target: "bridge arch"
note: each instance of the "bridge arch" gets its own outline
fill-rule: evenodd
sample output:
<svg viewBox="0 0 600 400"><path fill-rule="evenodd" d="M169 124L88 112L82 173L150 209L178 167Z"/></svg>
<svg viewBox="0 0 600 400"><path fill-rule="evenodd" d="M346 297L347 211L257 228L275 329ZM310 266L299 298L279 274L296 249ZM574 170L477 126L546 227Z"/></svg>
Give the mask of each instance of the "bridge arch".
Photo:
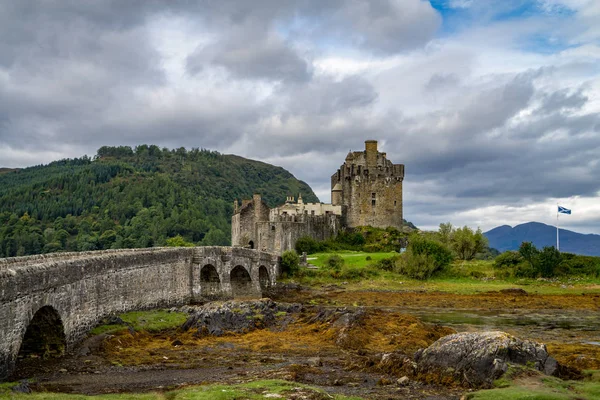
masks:
<svg viewBox="0 0 600 400"><path fill-rule="evenodd" d="M263 265L262 264L259 268L259 280L261 291L265 292L264 291L271 287L271 281L267 268Z"/></svg>
<svg viewBox="0 0 600 400"><path fill-rule="evenodd" d="M209 298L217 296L222 292L222 287L221 280L219 276L218 272L215 266L211 264L206 264L201 268L200 275L200 292L202 297Z"/></svg>
<svg viewBox="0 0 600 400"><path fill-rule="evenodd" d="M233 297L245 297L253 295L255 291L253 285L250 273L244 266L240 265L236 265L230 272L230 283Z"/></svg>
<svg viewBox="0 0 600 400"><path fill-rule="evenodd" d="M17 361L35 356L37 358L50 358L59 357L64 354L67 344L64 325L61 317L58 311L50 305L46 305L37 310L30 321L22 338L19 350L17 357Z"/></svg>

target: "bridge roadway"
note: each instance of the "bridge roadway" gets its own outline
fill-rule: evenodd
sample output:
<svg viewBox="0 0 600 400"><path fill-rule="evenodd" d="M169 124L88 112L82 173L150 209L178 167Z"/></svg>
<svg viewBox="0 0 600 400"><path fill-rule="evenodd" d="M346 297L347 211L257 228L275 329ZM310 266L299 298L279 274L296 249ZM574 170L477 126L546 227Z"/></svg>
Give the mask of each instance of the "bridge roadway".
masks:
<svg viewBox="0 0 600 400"><path fill-rule="evenodd" d="M67 351L87 334L99 321L107 316L128 311L173 306L218 298L260 297L264 289L274 284L279 273L279 257L274 254L236 247L180 247L97 251L77 253L61 253L0 259L0 381L6 379L14 369L18 357L36 353L50 355Z"/></svg>

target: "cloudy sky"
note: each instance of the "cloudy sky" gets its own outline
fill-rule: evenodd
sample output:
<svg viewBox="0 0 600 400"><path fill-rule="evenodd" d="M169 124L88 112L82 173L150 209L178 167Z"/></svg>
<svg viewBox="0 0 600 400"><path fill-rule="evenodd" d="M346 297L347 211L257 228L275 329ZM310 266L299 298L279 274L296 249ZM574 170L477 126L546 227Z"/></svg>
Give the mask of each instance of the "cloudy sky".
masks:
<svg viewBox="0 0 600 400"><path fill-rule="evenodd" d="M500 225L535 221L554 223L557 203L573 209L573 215L561 217L561 226L583 232L600 234L600 0L251 0L168 0L0 0L0 167L23 167L86 154L93 156L99 146L150 144L171 147L203 147L281 165L311 185L322 201L329 202L329 176L339 167L349 150L363 150L365 139L377 139L392 161L405 164L405 217L420 227L433 228L443 221L487 229Z"/></svg>

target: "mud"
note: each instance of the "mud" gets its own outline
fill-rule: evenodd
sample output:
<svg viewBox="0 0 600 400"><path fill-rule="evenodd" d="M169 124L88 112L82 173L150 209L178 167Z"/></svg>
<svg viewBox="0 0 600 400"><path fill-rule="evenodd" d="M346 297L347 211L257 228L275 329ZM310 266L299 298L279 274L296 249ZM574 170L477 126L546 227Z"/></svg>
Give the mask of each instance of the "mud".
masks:
<svg viewBox="0 0 600 400"><path fill-rule="evenodd" d="M458 331L481 331L500 328L519 337L547 343L549 352L561 363L583 369L600 369L600 346L594 344L600 336L600 324L595 318L600 310L600 295L546 296L517 293L485 293L473 295L455 295L443 293L351 292L334 286L316 290L294 287L284 287L271 295L276 300L303 304L293 316L279 312L282 323L241 333L224 333L220 336L203 334L196 329L153 334L124 330L115 334L91 337L70 355L61 359L42 362L32 358L21 363L13 379L36 378L32 389L87 394L165 390L195 384L220 383L231 384L263 379L277 378L313 385L333 394L338 393L371 399L420 398L459 399L465 392L464 388L421 383L415 379L413 357L415 351L432 343L440 337ZM507 323L509 317L522 318L533 316L553 316L556 325ZM565 314L571 322L561 327L556 322ZM397 379L408 376L408 384L399 384ZM583 328L576 324L589 317Z"/></svg>

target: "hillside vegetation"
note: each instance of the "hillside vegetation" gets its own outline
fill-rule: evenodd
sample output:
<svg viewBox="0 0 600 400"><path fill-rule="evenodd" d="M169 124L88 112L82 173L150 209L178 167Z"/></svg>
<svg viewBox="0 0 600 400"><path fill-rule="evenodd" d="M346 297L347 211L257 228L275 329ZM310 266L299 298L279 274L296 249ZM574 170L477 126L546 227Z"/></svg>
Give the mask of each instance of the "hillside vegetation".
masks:
<svg viewBox="0 0 600 400"><path fill-rule="evenodd" d="M181 148L173 150L163 149L153 145L142 145L132 148L125 146L100 148L93 159L86 156L13 171L0 173L0 258L49 252L161 246L168 244L168 239L200 245L229 245L233 199L248 198L257 191L270 206L278 205L288 195L301 193L306 202L318 202L317 198L309 186L282 168L232 155L224 155L213 151Z"/></svg>

